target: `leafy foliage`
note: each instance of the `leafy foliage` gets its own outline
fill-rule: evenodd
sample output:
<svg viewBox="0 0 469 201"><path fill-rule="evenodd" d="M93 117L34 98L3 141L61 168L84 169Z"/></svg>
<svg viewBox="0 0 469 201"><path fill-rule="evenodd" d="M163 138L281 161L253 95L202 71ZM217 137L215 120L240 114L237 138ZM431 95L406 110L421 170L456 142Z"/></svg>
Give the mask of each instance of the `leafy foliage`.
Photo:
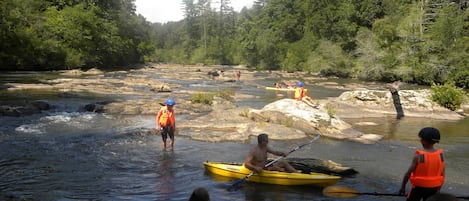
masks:
<svg viewBox="0 0 469 201"><path fill-rule="evenodd" d="M1 4L2 23L0 23L0 29L2 37L2 42L0 46L0 69L39 70L75 68L106 67L121 66L144 62L144 55L149 54L155 50L150 39L150 26L143 18L136 15L133 0L112 1L84 0L67 1L55 0L3 0Z"/></svg>
<svg viewBox="0 0 469 201"><path fill-rule="evenodd" d="M256 0L251 8L245 8L235 13L230 0L223 0L216 2L205 0L184 0L181 5L185 18L178 22L169 22L164 24L147 22L144 17L136 14L133 0L4 0L0 4L0 70L44 70L57 69L126 66L146 62L163 62L187 64L245 65L253 69L296 71L306 71L327 76L336 76L388 82L400 80L412 83L430 85L434 82L440 84L452 82L458 87L469 88L469 10L463 1L442 1L438 4L424 6L421 1L397 0Z"/></svg>
<svg viewBox="0 0 469 201"><path fill-rule="evenodd" d="M191 100L192 103L200 103L208 105L211 105L213 102L215 94L214 93L204 92L198 92L192 96L190 100Z"/></svg>
<svg viewBox="0 0 469 201"><path fill-rule="evenodd" d="M215 97L219 97L226 100L231 100L234 93L232 90L218 90L220 91L212 92L206 92L202 91L198 92L192 96L190 100L191 100L192 103L200 103L208 105L210 105L212 104Z"/></svg>
<svg viewBox="0 0 469 201"><path fill-rule="evenodd" d="M442 106L454 111L455 110L459 108L464 101L466 101L467 96L463 90L454 86L454 83L450 82L447 83L443 85L433 84L432 83L431 90L431 99L435 102Z"/></svg>

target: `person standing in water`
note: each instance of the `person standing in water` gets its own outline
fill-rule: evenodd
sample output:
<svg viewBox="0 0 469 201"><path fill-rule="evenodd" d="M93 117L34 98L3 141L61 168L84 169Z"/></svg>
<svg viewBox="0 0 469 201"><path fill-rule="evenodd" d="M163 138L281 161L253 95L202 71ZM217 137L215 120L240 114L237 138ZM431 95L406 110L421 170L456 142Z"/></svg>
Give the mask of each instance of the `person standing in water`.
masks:
<svg viewBox="0 0 469 201"><path fill-rule="evenodd" d="M156 118L156 122L157 128L160 132L162 137L163 145L163 149L166 149L166 143L168 135L169 135L170 139L170 146L172 151L174 144L175 120L175 117L173 107L175 103L174 99L168 98L165 103L165 107L164 105L159 111Z"/></svg>
<svg viewBox="0 0 469 201"><path fill-rule="evenodd" d="M431 127L426 127L421 129L418 135L424 150L417 150L414 156L411 164L403 178L399 194L404 195L407 182L410 180L412 186L410 191L407 196L407 201L416 201L425 200L435 194L438 193L444 182L445 176L445 167L443 151L442 149L435 149L434 144L440 142L440 133L438 129Z"/></svg>
<svg viewBox="0 0 469 201"><path fill-rule="evenodd" d="M401 82L399 81L397 81L387 85L391 93L393 101L393 103L395 107L397 115L396 118L399 119L400 119L405 116L404 115L403 109L401 104L399 92L399 88L401 84Z"/></svg>
<svg viewBox="0 0 469 201"><path fill-rule="evenodd" d="M239 69L236 73L237 82L241 81L240 80L241 73Z"/></svg>

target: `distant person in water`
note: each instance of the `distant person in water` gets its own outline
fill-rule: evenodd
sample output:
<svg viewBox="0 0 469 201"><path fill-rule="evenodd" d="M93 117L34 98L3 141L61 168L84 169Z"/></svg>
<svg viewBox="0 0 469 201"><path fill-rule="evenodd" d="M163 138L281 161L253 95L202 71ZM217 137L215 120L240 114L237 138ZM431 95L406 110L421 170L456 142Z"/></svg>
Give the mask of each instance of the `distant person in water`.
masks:
<svg viewBox="0 0 469 201"><path fill-rule="evenodd" d="M435 149L434 144L440 142L440 133L438 129L431 127L424 127L418 134L423 150L417 150L414 156L411 164L403 178L399 194L404 195L408 179L411 183L411 189L407 196L407 201L420 201L421 199L425 200L431 196L439 192L442 185L443 185L445 177L445 167L443 151L442 149Z"/></svg>
<svg viewBox="0 0 469 201"><path fill-rule="evenodd" d="M160 132L162 137L163 145L163 149L166 149L166 142L169 135L170 140L170 144L171 150L172 150L174 146L174 142L175 124L175 117L173 107L175 103L174 99L168 98L165 103L165 107L164 105L159 111L156 118L156 122L157 128Z"/></svg>
<svg viewBox="0 0 469 201"><path fill-rule="evenodd" d="M192 193L189 199L189 201L210 201L210 197L208 192L205 188L201 187L197 187Z"/></svg>
<svg viewBox="0 0 469 201"><path fill-rule="evenodd" d="M258 144L250 150L250 151L244 162L243 166L254 172L258 173L265 169L266 170L272 170L286 172L296 172L295 168L290 165L287 161L281 160L275 163L268 167L264 167L267 163L267 157L268 153L270 153L279 156L286 156L285 152L276 151L272 149L268 146L268 142L269 142L267 134L259 134L258 137Z"/></svg>
<svg viewBox="0 0 469 201"><path fill-rule="evenodd" d="M237 81L241 81L240 80L241 73L239 69L236 73L236 74Z"/></svg>
<svg viewBox="0 0 469 201"><path fill-rule="evenodd" d="M399 93L399 88L402 83L399 81L397 81L387 85L391 93L393 101L393 103L395 107L397 115L396 118L399 119L400 119L405 116L404 115L403 109L401 103Z"/></svg>
<svg viewBox="0 0 469 201"><path fill-rule="evenodd" d="M304 83L302 82L298 82L297 84L297 88L295 90L295 100L301 101L310 106L314 108L316 108L319 106L315 104L314 103L311 97L308 96L306 90L304 88Z"/></svg>

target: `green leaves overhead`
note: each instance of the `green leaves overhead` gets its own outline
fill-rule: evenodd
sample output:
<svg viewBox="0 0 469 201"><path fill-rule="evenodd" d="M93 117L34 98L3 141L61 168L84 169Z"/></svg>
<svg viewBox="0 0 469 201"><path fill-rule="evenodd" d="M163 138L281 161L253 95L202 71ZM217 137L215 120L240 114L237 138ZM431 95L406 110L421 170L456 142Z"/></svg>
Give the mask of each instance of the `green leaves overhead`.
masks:
<svg viewBox="0 0 469 201"><path fill-rule="evenodd" d="M323 75L345 77L389 82L397 80L422 84L454 82L457 87L469 88L469 11L464 1L438 0L415 1L405 0L255 0L252 7L235 12L232 6L232 0L211 1L207 0L183 0L181 5L184 15L184 20L164 24L147 22L143 16L135 14L134 0L2 0L0 4L0 40L0 69L35 70L51 69L124 66L150 61L189 64L220 64L234 65L243 64L254 69L297 71L306 71Z"/></svg>
<svg viewBox="0 0 469 201"><path fill-rule="evenodd" d="M0 46L0 69L34 69L39 70L90 67L107 67L120 66L142 62L145 54L149 54L154 51L150 38L151 28L143 19L136 16L133 0L111 1L88 0L84 1L74 0L58 0L54 1L38 0L3 0L2 5L1 15L4 22L1 26L2 37L6 37Z"/></svg>

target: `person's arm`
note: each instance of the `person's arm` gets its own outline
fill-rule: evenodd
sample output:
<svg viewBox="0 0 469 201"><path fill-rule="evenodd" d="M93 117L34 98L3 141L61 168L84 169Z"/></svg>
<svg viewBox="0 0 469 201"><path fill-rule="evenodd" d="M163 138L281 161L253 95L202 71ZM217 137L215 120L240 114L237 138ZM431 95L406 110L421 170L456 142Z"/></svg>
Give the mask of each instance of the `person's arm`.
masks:
<svg viewBox="0 0 469 201"><path fill-rule="evenodd" d="M156 117L156 128L160 128L160 126L159 121L162 114L162 110L159 110L159 111Z"/></svg>
<svg viewBox="0 0 469 201"><path fill-rule="evenodd" d="M278 156L282 156L285 157L286 155L284 152L272 150L270 147L267 147L267 152Z"/></svg>
<svg viewBox="0 0 469 201"><path fill-rule="evenodd" d="M173 111L170 118L171 124L171 125L173 128L174 130L176 128L175 115L174 111Z"/></svg>
<svg viewBox="0 0 469 201"><path fill-rule="evenodd" d="M445 177L445 166L443 166L443 169L441 177L442 175L444 179ZM443 161L445 161L445 156L443 153ZM440 186L438 191L441 189L444 183L443 182L442 186Z"/></svg>
<svg viewBox="0 0 469 201"><path fill-rule="evenodd" d="M264 167L259 167L253 164L252 162L254 159L254 150L251 150L246 158L244 162L244 166L249 169L257 173L261 172L263 168Z"/></svg>
<svg viewBox="0 0 469 201"><path fill-rule="evenodd" d="M404 176L402 180L401 189L400 187L399 194L403 195L404 193L405 195L405 191L406 185L409 179L411 174L415 169L417 165L418 161L418 156L416 153L414 156L411 164Z"/></svg>

